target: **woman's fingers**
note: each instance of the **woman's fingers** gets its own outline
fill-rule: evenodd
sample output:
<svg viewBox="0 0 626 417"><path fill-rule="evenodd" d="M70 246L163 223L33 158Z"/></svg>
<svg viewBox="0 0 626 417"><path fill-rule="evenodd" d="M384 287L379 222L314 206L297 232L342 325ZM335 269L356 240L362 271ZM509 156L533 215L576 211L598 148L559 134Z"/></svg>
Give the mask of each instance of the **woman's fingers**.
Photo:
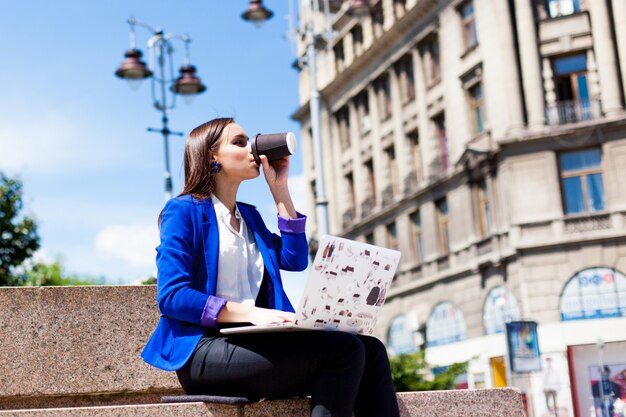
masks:
<svg viewBox="0 0 626 417"><path fill-rule="evenodd" d="M289 157L284 157L280 159L270 162L268 161L267 156L261 155L260 157L263 168L264 175L268 183L276 183L285 182L288 177L289 167Z"/></svg>
<svg viewBox="0 0 626 417"><path fill-rule="evenodd" d="M256 308L255 315L253 322L255 324L266 324L271 323L290 322L295 321L295 313L285 312L278 310L260 308Z"/></svg>

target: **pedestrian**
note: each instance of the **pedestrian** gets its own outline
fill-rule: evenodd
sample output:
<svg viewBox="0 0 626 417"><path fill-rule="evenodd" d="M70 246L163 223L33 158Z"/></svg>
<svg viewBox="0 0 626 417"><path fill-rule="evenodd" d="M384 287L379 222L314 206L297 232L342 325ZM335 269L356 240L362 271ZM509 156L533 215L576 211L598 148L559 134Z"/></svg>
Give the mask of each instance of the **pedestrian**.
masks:
<svg viewBox="0 0 626 417"><path fill-rule="evenodd" d="M543 391L548 411L552 412L557 416L557 395L561 388L561 380L557 369L554 368L551 357L546 357L545 362L546 366L543 372ZM550 400L552 400L552 405L550 404Z"/></svg>
<svg viewBox="0 0 626 417"><path fill-rule="evenodd" d="M146 362L163 370L175 371L185 393L244 397L254 400L311 395L311 416L356 417L393 417L399 414L385 346L376 338L335 331L310 331L229 335L221 335L218 328L244 322L263 324L295 320L294 310L283 288L279 270L303 271L309 262L305 229L306 217L295 210L288 188L289 157L271 162L260 156L265 180L276 204L280 236L269 232L259 213L253 206L235 201L241 183L259 176L259 167L252 155L249 139L242 127L229 118L218 118L198 126L187 137L184 154L185 185L181 194L167 202L159 217L160 243L157 249L157 297L161 318L142 355Z"/></svg>

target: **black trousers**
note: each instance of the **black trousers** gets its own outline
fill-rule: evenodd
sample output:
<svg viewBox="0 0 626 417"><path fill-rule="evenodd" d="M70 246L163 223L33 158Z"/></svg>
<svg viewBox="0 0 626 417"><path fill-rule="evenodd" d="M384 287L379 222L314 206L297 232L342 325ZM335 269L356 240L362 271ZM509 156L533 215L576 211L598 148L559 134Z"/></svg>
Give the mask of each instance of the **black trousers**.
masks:
<svg viewBox="0 0 626 417"><path fill-rule="evenodd" d="M398 405L391 379L391 374L386 350L383 344L376 338L335 331L296 331L225 336L210 330L201 339L188 363L176 373L186 394L202 394L232 396L243 396L253 400L264 398L286 398L311 394L311 417L350 417L354 411L354 417L399 417Z"/></svg>

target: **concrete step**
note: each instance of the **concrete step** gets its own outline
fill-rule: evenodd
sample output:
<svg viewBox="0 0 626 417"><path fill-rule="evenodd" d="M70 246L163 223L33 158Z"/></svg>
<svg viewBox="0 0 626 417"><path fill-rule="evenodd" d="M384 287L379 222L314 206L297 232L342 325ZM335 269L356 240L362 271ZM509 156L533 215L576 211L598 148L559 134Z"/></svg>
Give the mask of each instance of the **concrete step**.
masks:
<svg viewBox="0 0 626 417"><path fill-rule="evenodd" d="M37 409L0 411L0 417L31 417L146 417L280 417L309 417L309 400L275 400L271 401L265 401L245 406L205 403L200 402L190 403L136 405L95 407L59 408L53 409Z"/></svg>
<svg viewBox="0 0 626 417"><path fill-rule="evenodd" d="M274 400L244 405L231 405L200 402L92 407L59 408L0 411L0 417L14 416L19 417L31 416L36 417L193 417L308 417L310 404L309 399L292 399L290 400ZM465 390L422 392L399 393L398 398L402 417L434 416L441 417L524 417L520 391L512 388L503 389Z"/></svg>

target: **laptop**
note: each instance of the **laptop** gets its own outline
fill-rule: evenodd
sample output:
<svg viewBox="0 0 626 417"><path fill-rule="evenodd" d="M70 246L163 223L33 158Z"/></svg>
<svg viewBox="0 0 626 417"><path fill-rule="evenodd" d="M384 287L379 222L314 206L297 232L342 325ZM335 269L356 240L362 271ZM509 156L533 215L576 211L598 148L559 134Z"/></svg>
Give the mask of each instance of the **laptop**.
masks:
<svg viewBox="0 0 626 417"><path fill-rule="evenodd" d="M303 330L336 330L368 335L373 334L374 327L397 268L400 257L399 251L372 245L365 243L329 235L322 238L310 271L309 277L296 312L295 322L222 328L220 332L224 334L235 334Z"/></svg>

